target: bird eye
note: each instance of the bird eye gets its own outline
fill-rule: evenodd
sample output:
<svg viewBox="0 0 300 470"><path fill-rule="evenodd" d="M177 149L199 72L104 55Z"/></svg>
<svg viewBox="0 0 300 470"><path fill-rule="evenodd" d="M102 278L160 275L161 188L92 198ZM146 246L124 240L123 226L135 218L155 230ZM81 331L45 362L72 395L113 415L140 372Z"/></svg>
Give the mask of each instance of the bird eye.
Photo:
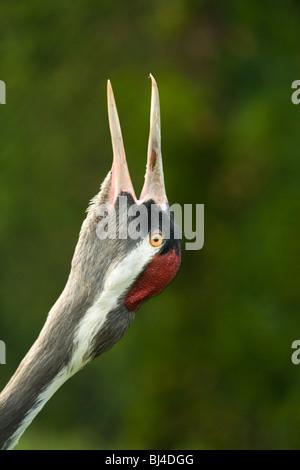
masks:
<svg viewBox="0 0 300 470"><path fill-rule="evenodd" d="M149 238L150 244L154 247L158 247L162 245L163 241L163 237L160 231L155 232L151 233Z"/></svg>

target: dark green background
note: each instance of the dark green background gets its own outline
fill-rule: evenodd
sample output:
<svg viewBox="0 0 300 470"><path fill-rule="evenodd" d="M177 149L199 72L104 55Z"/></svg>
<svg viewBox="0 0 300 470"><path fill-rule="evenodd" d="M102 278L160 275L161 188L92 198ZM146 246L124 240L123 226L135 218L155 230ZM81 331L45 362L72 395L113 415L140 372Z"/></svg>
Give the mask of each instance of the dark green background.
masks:
<svg viewBox="0 0 300 470"><path fill-rule="evenodd" d="M185 251L180 273L167 290L141 307L130 330L117 346L76 375L58 391L25 433L18 448L105 449L275 449L300 447L300 366L291 364L292 341L300 338L299 278L300 144L300 108L291 103L292 82L300 78L299 1L278 2L218 2L189 0L123 1L100 0L0 1L0 77L7 85L7 104L0 106L0 339L7 343L7 365L0 365L0 389L4 386L39 333L48 312L65 285L80 227L89 201L95 194L111 166L112 154L106 111L106 80L111 78L119 111L130 172L138 195L142 186L146 160L150 104L150 71L158 82L161 100L163 157L167 191L170 203L205 203L205 245L201 251Z"/></svg>

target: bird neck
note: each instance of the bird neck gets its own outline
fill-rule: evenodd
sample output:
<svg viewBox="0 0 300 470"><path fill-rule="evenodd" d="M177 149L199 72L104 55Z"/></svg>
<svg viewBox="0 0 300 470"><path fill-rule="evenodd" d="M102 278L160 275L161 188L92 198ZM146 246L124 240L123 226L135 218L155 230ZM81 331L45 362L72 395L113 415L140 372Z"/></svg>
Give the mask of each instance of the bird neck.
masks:
<svg viewBox="0 0 300 470"><path fill-rule="evenodd" d="M74 277L71 273L65 289L49 313L46 321L37 339L22 361L14 374L0 395L0 449L9 449L14 447L25 430L46 403L61 385L89 360L89 357L78 357L74 360L76 349L74 338L83 318L95 301L94 297L88 296L78 289L74 288Z"/></svg>
<svg viewBox="0 0 300 470"><path fill-rule="evenodd" d="M71 271L65 289L49 313L45 324L38 338L23 360L0 396L0 449L8 449L14 447L25 430L45 404L64 382L88 362L109 349L124 335L134 318L134 312L128 311L124 304L124 297L129 284L134 281L134 272L129 275L121 262L111 269L109 278L104 277L111 266L111 260L101 250L101 244L93 244L89 239L95 235L90 222L91 212L83 225L73 259ZM100 270L97 264L89 262L82 254L86 251L86 246L90 247L88 252L90 259L99 259Z"/></svg>
<svg viewBox="0 0 300 470"><path fill-rule="evenodd" d="M14 375L0 396L0 450L12 449L18 442L23 433L46 403L61 385L69 378L66 370L56 371L56 375L52 375L54 371L50 364L51 374L40 366L35 364L37 358L33 354L30 359L26 356L22 362ZM26 367L26 373L21 372L25 369ZM30 349L29 354L32 354Z"/></svg>
<svg viewBox="0 0 300 470"><path fill-rule="evenodd" d="M88 362L109 349L124 335L134 318L134 312L129 312L123 303L116 303L116 297L113 290L105 287L96 295L87 294L79 289L74 289L73 275L71 275L62 294L49 313L47 320L38 338L20 364L17 370L3 391L0 395L0 449L10 449L14 447L25 430L47 402L62 384L84 366Z"/></svg>
<svg viewBox="0 0 300 470"><path fill-rule="evenodd" d="M68 341L58 342L58 338L61 338L58 329L58 322L54 320L54 316L50 313L47 320L38 338L20 364L15 373L0 395L0 450L13 448L17 443L22 434L46 403L56 391L76 370L72 371L68 365L71 355L71 346ZM54 307L54 313L57 315L60 305Z"/></svg>

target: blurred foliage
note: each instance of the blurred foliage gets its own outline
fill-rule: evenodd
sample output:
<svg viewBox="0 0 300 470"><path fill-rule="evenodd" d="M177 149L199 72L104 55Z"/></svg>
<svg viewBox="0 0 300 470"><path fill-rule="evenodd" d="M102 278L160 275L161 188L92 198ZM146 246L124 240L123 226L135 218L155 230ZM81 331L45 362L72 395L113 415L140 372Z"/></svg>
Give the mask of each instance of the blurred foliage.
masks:
<svg viewBox="0 0 300 470"><path fill-rule="evenodd" d="M296 449L300 447L298 398L300 386L300 369L291 363L291 342L300 337L298 220L300 208L300 108L291 103L291 83L300 77L299 32L300 5L296 0L270 3L229 1L225 3L200 0L164 0L120 2L87 0L39 2L34 0L0 1L0 77L7 85L7 104L0 108L1 149L0 154L0 338L7 343L7 365L0 366L0 389L4 386L39 333L47 313L64 287L85 209L110 168L112 156L106 109L106 79L111 78L117 101L130 171L137 194L143 183L149 125L150 91L149 72L153 73L159 85L162 113L162 138L166 184L170 203L205 203L205 245L201 251L185 251L180 273L166 291L141 307L130 330L117 346L77 374L56 393L21 439L19 448L185 449Z"/></svg>

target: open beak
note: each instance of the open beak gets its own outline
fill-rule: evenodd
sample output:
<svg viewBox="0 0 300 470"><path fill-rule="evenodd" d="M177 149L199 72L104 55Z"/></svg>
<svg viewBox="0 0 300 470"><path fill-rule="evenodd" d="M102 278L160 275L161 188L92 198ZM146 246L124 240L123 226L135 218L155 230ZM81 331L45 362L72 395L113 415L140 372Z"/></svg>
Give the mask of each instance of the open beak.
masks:
<svg viewBox="0 0 300 470"><path fill-rule="evenodd" d="M109 202L113 204L120 193L125 192L129 193L137 203L143 203L149 200L153 200L157 204L161 206L168 204L168 202L165 190L161 149L161 138L160 109L158 89L154 77L150 75L152 82L151 104L150 127L150 131L148 145L148 151L146 171L144 184L139 201L137 201L129 173L118 114L110 81L108 80L107 87L108 109L109 121L113 151L113 160L110 192L109 197Z"/></svg>

